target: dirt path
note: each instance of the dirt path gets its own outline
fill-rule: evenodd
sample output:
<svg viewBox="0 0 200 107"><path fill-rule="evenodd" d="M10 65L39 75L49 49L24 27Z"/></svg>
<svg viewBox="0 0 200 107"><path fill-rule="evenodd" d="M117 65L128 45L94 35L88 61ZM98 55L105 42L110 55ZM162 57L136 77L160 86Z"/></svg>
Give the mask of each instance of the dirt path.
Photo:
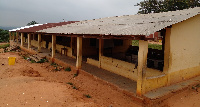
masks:
<svg viewBox="0 0 200 107"><path fill-rule="evenodd" d="M32 63L24 59L16 53L4 53L0 55L0 106L11 106L9 107L17 106L38 107L36 106L49 107L107 107L141 107L141 104L136 102L130 97L118 90L116 88L105 83L88 75L80 74L76 77L74 77L75 71L67 72L63 70L56 72L54 67L49 63L41 63L43 64L36 63ZM12 66L8 66L8 57L16 57L16 64ZM69 85L68 83L72 83L74 85ZM86 98L90 96L92 98Z"/></svg>
<svg viewBox="0 0 200 107"><path fill-rule="evenodd" d="M164 105L168 107L200 107L200 91L199 87L196 91L196 89L192 89L192 86L187 89L181 92L177 93L175 93L175 95L165 100L162 105Z"/></svg>
<svg viewBox="0 0 200 107"><path fill-rule="evenodd" d="M41 63L43 64L36 63L32 63L24 59L16 53L1 53L0 56L0 107L6 107L4 106L11 107L19 106L30 107L65 107L141 107L142 105L135 101L129 96L116 89L116 88L91 76L81 73L76 77L74 77L75 71L67 72L63 70L56 72L54 67L49 63ZM174 95L165 100L161 103L156 106L161 107L200 107L200 89L194 90L191 85L187 90L178 93L174 93ZM16 57L16 64L12 66L8 66L8 57ZM92 98L86 98L90 96Z"/></svg>

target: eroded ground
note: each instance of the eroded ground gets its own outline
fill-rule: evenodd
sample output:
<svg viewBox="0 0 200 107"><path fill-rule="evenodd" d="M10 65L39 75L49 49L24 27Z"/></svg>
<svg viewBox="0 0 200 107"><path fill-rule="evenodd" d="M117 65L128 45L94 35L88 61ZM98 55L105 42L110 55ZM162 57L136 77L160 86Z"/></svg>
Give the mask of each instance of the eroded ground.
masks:
<svg viewBox="0 0 200 107"><path fill-rule="evenodd" d="M16 106L20 106L35 107L39 106L46 107L44 106L61 107L101 107L99 106L108 107L130 107L132 106L137 107L141 106L135 102L127 95L122 93L115 88L96 79L91 76L85 75L80 73L78 76L74 77L75 71L68 72L64 70L59 71L55 71L55 68L49 63L32 63L26 60L21 56L18 55L18 53L11 52L9 53L4 53L0 54L0 106L9 106L11 107ZM8 57L16 57L16 64L12 66L8 66ZM74 85L70 85L71 82ZM90 96L92 98L86 98Z"/></svg>
<svg viewBox="0 0 200 107"><path fill-rule="evenodd" d="M50 62L42 63L32 63L26 60L21 56L19 56L19 53L10 52L8 53L1 53L0 56L0 106L3 107L7 106L14 107L22 106L31 107L40 107L38 106L45 107L141 107L142 105L135 101L129 96L123 93L111 85L105 83L97 79L92 76L81 73L77 76L73 75L77 72L73 71L68 72L63 69L60 71L56 71L54 66L52 66ZM192 86L187 89L183 91L178 93L174 93L174 95L165 100L160 104L156 105L159 107L161 106L168 107L200 107L200 91L198 87L196 89L192 89ZM8 66L8 57L16 57L16 64L12 66ZM92 98L86 98L90 96Z"/></svg>

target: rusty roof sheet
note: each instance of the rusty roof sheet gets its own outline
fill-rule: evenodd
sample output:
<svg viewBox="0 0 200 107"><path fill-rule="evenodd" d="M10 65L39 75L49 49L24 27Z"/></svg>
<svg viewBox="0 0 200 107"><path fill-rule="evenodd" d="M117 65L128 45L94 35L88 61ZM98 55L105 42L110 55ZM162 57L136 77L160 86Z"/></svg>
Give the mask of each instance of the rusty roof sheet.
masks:
<svg viewBox="0 0 200 107"><path fill-rule="evenodd" d="M103 18L99 19L89 20L82 21L66 25L49 28L38 31L39 32L52 33L71 34L91 34L110 35L145 35L147 36L154 33L155 32L174 24L181 22L190 18L198 14L200 14L200 7L195 7L197 8L183 9L185 10L172 11L160 13L142 14L134 15L130 15L111 17Z"/></svg>
<svg viewBox="0 0 200 107"><path fill-rule="evenodd" d="M11 32L23 29L31 28L32 27L41 25L43 24L33 24L35 25L31 25L18 28L10 30L9 31Z"/></svg>
<svg viewBox="0 0 200 107"><path fill-rule="evenodd" d="M53 23L47 23L42 25L36 26L29 28L28 28L17 30L17 32L34 32L45 29L54 27L59 26L65 25L77 22L78 21L67 21L69 22L65 22Z"/></svg>
<svg viewBox="0 0 200 107"><path fill-rule="evenodd" d="M60 26L73 23L78 22L76 21L67 21L69 22L65 22L53 23L39 24L38 24L27 26L15 29L11 30L8 30L12 32L12 31L19 32L31 32L31 33L41 30L54 27L59 26Z"/></svg>

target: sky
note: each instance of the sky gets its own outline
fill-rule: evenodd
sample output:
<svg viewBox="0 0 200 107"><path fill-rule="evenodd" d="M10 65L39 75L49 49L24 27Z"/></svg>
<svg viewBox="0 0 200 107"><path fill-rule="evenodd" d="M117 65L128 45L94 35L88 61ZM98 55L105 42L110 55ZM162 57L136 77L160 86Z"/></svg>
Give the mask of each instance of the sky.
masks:
<svg viewBox="0 0 200 107"><path fill-rule="evenodd" d="M127 15L131 15L136 14L139 9L139 7L137 6L133 6L144 0L0 0L0 26L9 27L21 27L32 21L35 21L42 24L45 23L53 23L62 22L63 20L68 21L77 21L95 19L107 17L118 16Z"/></svg>

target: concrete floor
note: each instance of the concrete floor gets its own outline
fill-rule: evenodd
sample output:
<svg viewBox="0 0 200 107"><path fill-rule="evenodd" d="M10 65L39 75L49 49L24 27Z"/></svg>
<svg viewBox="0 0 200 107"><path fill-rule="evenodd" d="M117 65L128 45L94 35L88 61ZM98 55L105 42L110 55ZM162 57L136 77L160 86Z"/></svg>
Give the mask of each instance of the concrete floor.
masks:
<svg viewBox="0 0 200 107"><path fill-rule="evenodd" d="M83 61L82 64L82 69L87 72L95 76L112 84L124 90L128 91L132 93L136 93L136 90L137 82L124 77L113 73L111 72L97 67L86 63L86 61ZM56 53L55 58L56 58L63 61L64 62L73 66L77 65L76 64L76 59L63 55L62 54L62 57L60 53ZM48 49L42 48L42 53L39 54L47 55L51 55L50 51Z"/></svg>

